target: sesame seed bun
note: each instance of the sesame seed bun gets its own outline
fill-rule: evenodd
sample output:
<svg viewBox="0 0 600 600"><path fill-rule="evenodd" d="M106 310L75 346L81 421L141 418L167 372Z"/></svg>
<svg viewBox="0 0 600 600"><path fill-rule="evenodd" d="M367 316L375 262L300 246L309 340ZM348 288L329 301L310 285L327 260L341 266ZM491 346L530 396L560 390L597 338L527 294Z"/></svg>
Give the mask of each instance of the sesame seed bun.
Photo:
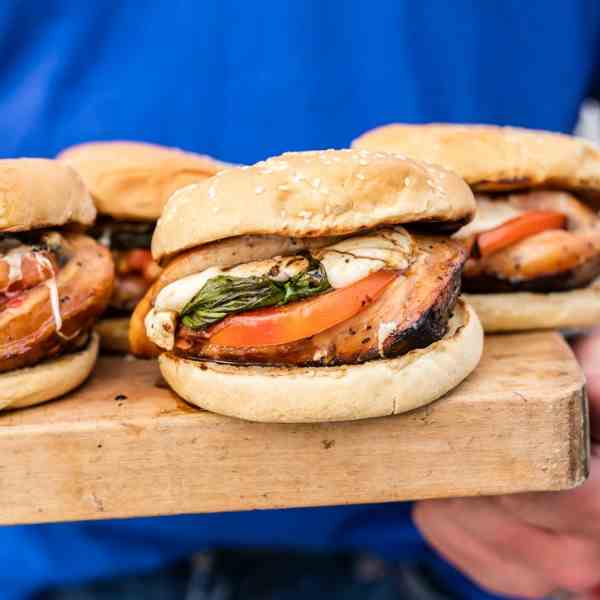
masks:
<svg viewBox="0 0 600 600"><path fill-rule="evenodd" d="M569 190L594 197L600 195L600 150L587 141L575 137L551 132L499 126L437 124L420 125L390 124L367 132L352 142L353 147L374 151L399 152L417 160L426 160L443 166L459 175L476 191L497 191L546 187Z"/></svg>
<svg viewBox="0 0 600 600"><path fill-rule="evenodd" d="M121 141L85 143L68 148L57 155L58 160L71 166L80 174L90 191L99 213L118 219L154 221L158 218L166 201L175 190L210 177L227 166L209 157L153 144Z"/></svg>
<svg viewBox="0 0 600 600"><path fill-rule="evenodd" d="M399 414L430 403L454 388L474 370L480 359L483 346L483 333L475 312L460 300L445 337L423 349L414 350L398 358L375 360L361 364L332 367L305 368L240 366L179 358L169 353L160 355L159 364L163 376L176 393L190 403L213 412L252 421L298 423L353 420Z"/></svg>
<svg viewBox="0 0 600 600"><path fill-rule="evenodd" d="M395 155L355 150L328 150L323 151L287 153L252 166L226 170L203 182L181 189L170 198L157 225L152 244L154 258L160 260L187 249L217 240L244 235L279 235L289 237L318 237L347 234L386 224L405 224L421 222L462 223L469 221L475 213L475 202L469 187L458 177L441 168L423 164Z"/></svg>
<svg viewBox="0 0 600 600"><path fill-rule="evenodd" d="M92 200L82 180L73 169L54 160L30 158L0 160L0 232L18 232L73 223L88 225L94 222L96 212Z"/></svg>
<svg viewBox="0 0 600 600"><path fill-rule="evenodd" d="M97 335L93 333L86 347L82 351L62 355L57 358L46 360L34 366L20 369L0 374L0 410L21 408L38 404L59 397L81 385L90 374L96 362L99 344Z"/></svg>

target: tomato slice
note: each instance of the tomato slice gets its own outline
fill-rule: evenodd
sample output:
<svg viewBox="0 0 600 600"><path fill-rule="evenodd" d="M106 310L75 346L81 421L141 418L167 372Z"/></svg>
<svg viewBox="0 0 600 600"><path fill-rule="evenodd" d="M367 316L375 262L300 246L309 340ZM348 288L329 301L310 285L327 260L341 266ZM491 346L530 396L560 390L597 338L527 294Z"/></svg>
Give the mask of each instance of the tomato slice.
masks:
<svg viewBox="0 0 600 600"><path fill-rule="evenodd" d="M263 346L285 344L309 337L328 329L352 317L376 299L383 291L398 275L398 271L382 270L371 274L349 286L331 291L315 297L280 307L263 308L228 317L209 330L210 342L219 345L234 347Z"/></svg>
<svg viewBox="0 0 600 600"><path fill-rule="evenodd" d="M565 228L566 216L561 213L549 211L532 211L516 217L491 230L482 233L477 236L476 249L480 257L485 257L528 237L546 230Z"/></svg>

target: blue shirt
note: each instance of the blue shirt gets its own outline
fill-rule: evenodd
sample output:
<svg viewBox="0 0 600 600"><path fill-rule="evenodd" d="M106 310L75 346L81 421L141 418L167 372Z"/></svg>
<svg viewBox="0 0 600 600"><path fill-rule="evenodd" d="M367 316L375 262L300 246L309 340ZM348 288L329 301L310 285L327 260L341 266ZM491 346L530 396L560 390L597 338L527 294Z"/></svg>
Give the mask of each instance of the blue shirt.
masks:
<svg viewBox="0 0 600 600"><path fill-rule="evenodd" d="M486 122L571 131L582 99L598 90L600 27L600 4L594 0L453 0L297 1L173 0L93 2L74 0L4 0L0 4L0 156L52 156L63 147L89 139L139 139L205 152L231 162L252 162L283 151L344 146L364 130L391 121L433 121ZM49 585L152 568L191 552L215 546L295 546L325 550L358 549L401 560L428 559L464 598L488 598L433 555L410 522L408 505L391 505L274 511L105 522L0 528L0 599L20 600Z"/></svg>

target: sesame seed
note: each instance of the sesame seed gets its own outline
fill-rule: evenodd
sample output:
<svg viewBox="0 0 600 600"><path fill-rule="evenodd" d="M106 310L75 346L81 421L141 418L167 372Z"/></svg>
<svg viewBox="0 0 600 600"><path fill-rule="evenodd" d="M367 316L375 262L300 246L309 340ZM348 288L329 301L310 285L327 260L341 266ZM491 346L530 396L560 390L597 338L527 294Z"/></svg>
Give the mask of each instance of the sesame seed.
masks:
<svg viewBox="0 0 600 600"><path fill-rule="evenodd" d="M285 184L281 184L279 185L278 186L278 190L283 191L289 191L289 186Z"/></svg>
<svg viewBox="0 0 600 600"><path fill-rule="evenodd" d="M208 195L211 200L214 200L216 197L216 190L214 184L210 186L208 190Z"/></svg>
<svg viewBox="0 0 600 600"><path fill-rule="evenodd" d="M359 162L360 165L365 166L369 164L369 161L365 159L360 159Z"/></svg>
<svg viewBox="0 0 600 600"><path fill-rule="evenodd" d="M363 180L365 180L365 176L364 174L359 172L360 173L356 173L355 176L356 178L362 181Z"/></svg>
<svg viewBox="0 0 600 600"><path fill-rule="evenodd" d="M321 179L319 178L315 178L313 181L313 187L316 189L318 189L321 183Z"/></svg>
<svg viewBox="0 0 600 600"><path fill-rule="evenodd" d="M265 190L266 189L262 186L257 186L255 189L255 193L258 194L262 194Z"/></svg>
<svg viewBox="0 0 600 600"><path fill-rule="evenodd" d="M310 211L301 211L297 214L301 217L305 219L307 219L311 217L312 216L312 212Z"/></svg>
<svg viewBox="0 0 600 600"><path fill-rule="evenodd" d="M405 186L410 187L414 182L414 178L411 176L407 176L404 180Z"/></svg>
<svg viewBox="0 0 600 600"><path fill-rule="evenodd" d="M219 208L218 206L214 206L212 209L212 212L216 214L218 211L219 213Z"/></svg>

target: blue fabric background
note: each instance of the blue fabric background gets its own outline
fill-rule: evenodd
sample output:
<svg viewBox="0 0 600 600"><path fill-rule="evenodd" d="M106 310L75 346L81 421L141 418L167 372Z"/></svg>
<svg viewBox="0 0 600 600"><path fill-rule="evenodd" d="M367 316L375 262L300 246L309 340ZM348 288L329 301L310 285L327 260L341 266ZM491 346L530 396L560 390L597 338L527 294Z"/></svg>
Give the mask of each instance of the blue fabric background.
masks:
<svg viewBox="0 0 600 600"><path fill-rule="evenodd" d="M488 122L571 131L582 98L596 91L599 59L600 3L593 0L362 0L213 0L132 0L84 2L80 0L2 0L0 10L0 156L51 156L65 146L90 139L140 139L206 152L228 161L251 162L282 151L345 146L363 130L391 121L447 121ZM187 553L216 545L298 546L325 549L357 548L399 560L430 560L463 598L487 598L429 552L411 523L408 505L261 512L28 527L0 527L0 599L19 600L48 585L152 568Z"/></svg>

